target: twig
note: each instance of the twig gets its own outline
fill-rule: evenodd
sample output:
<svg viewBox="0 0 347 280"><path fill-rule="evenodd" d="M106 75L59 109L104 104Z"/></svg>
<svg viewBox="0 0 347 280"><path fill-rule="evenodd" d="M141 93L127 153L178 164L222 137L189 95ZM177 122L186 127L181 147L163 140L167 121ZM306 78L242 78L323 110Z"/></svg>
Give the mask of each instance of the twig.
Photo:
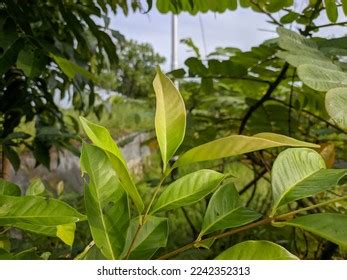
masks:
<svg viewBox="0 0 347 280"><path fill-rule="evenodd" d="M284 77L289 66L289 65L286 61L275 81L269 85L269 87L267 91L262 98L258 100L255 104L252 105L246 113L241 122L239 130L239 134L242 134L249 119L253 113L255 111L266 101L271 97L271 95L277 87Z"/></svg>
<svg viewBox="0 0 347 280"><path fill-rule="evenodd" d="M291 218L295 215L301 212L307 211L312 209L327 205L328 204L340 201L347 199L347 196L344 196L330 200L314 205L304 208L293 211L280 215L272 217L266 217L262 219L252 223L227 231L223 233L214 235L207 238L192 242L181 247L173 251L163 255L158 258L160 260L168 259L174 256L187 250L192 248L202 242L219 239L233 235L259 226L266 225L270 224L277 221L283 221Z"/></svg>

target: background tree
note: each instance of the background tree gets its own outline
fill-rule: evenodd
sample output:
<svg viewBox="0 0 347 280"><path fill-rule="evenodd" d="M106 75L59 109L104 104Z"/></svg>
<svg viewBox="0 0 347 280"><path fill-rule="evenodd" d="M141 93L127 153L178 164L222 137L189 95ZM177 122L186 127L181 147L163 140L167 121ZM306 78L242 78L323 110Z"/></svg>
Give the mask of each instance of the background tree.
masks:
<svg viewBox="0 0 347 280"><path fill-rule="evenodd" d="M118 59L116 43L120 38L119 32L108 28L109 21L108 10L115 12L120 9L127 15L130 6L133 11L146 11L139 1L110 1L106 0L96 1L25 1L7 0L0 2L0 71L1 78L0 85L0 142L2 149L2 177L6 171L5 157L9 159L16 171L19 167L20 161L14 147L23 144L32 151L38 163L49 167L50 163L48 151L52 145L58 148L66 148L78 153L70 143L75 136L77 122L72 119L66 120L62 114L60 108L54 103L54 97L60 96L63 100L66 96L72 99L74 108L86 114L92 110L95 99L95 92L94 87L97 82L93 75L99 73L104 66L105 56L110 66L117 66ZM31 121L35 121L35 131L33 136L16 129L19 125ZM92 60L95 67L91 68Z"/></svg>

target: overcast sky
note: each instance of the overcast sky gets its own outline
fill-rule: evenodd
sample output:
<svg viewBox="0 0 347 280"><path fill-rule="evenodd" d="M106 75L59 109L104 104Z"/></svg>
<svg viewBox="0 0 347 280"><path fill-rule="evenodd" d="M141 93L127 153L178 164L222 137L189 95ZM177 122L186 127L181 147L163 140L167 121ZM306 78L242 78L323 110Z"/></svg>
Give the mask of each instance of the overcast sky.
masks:
<svg viewBox="0 0 347 280"><path fill-rule="evenodd" d="M217 47L237 47L243 50L247 50L254 46L256 46L265 40L276 36L275 30L275 26L266 22L267 18L266 15L254 12L249 9L239 9L236 11L230 11L222 14L214 13L200 14L193 17L187 13L183 13L178 16L178 34L179 40L183 38L192 38L195 43L200 49L202 55L205 54L201 24L202 22L205 37L206 53L213 51ZM111 28L118 30L129 39L133 39L139 42L147 42L151 44L157 52L166 57L167 61L164 66L165 70L169 70L170 66L171 40L171 14L161 14L154 8L147 14L134 13L126 17L120 12L111 17ZM179 67L182 67L186 58L192 55L184 45L180 43L178 53ZM343 27L334 27L334 36L341 36L347 33ZM331 28L320 31L320 35L330 36ZM318 21L326 24L327 20L324 14ZM276 19L280 16L275 14Z"/></svg>

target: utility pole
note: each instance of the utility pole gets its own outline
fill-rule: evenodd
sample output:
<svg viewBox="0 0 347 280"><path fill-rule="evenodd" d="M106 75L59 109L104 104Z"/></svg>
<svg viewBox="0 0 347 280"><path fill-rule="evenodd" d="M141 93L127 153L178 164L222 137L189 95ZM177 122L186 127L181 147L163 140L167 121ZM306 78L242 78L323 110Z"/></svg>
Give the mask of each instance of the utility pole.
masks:
<svg viewBox="0 0 347 280"><path fill-rule="evenodd" d="M177 33L178 25L178 16L174 14L172 14L172 18L171 41L171 70L177 69L178 65L178 31Z"/></svg>

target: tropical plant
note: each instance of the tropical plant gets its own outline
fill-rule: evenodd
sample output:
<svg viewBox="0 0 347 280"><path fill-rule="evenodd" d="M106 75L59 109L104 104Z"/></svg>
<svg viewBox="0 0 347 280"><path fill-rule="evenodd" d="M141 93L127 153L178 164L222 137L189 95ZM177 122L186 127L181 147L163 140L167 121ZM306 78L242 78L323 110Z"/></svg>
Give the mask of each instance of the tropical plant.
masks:
<svg viewBox="0 0 347 280"><path fill-rule="evenodd" d="M33 183L25 196L20 196L20 189L12 183L1 181L0 188L0 224L5 231L12 227L28 231L57 237L70 246L73 241L76 223L87 220L93 241L75 258L138 259L149 259L153 257L161 259L172 258L189 249L213 248L213 244L220 239L261 226L270 225L274 227L292 227L304 230L339 245L344 250L347 245L347 216L338 212L338 207L347 198L346 194L338 195L330 190L343 191L342 185L347 174L347 169L328 169L322 156L314 150L320 146L274 133L260 133L253 136L231 135L193 148L180 155L172 166L170 161L175 155L184 138L186 126L186 110L182 97L174 85L159 69L153 83L157 103L156 107L155 128L161 154L163 169L159 184L154 190L148 203L143 200L143 196L134 182L122 154L106 128L81 118L81 124L92 144L83 143L81 158L81 169L85 176L84 200L86 215L82 215L78 211L57 199L42 197L43 189L38 182ZM278 147L292 147L281 151L272 168L272 184L273 203L264 213L260 213L244 205L234 184L235 177L229 173L224 174L211 169L202 169L182 176L170 183L170 173L177 168L199 162L235 156L259 150ZM169 252L162 248L166 247L170 233L168 212L197 203L210 196L201 224L199 232L194 241ZM295 259L299 258L284 248L268 241L247 241L235 245L218 255L216 259ZM302 208L299 202L303 199L319 195L321 202ZM6 248L1 250L1 258L20 258L8 252ZM321 209L320 213L310 214L314 209Z"/></svg>

